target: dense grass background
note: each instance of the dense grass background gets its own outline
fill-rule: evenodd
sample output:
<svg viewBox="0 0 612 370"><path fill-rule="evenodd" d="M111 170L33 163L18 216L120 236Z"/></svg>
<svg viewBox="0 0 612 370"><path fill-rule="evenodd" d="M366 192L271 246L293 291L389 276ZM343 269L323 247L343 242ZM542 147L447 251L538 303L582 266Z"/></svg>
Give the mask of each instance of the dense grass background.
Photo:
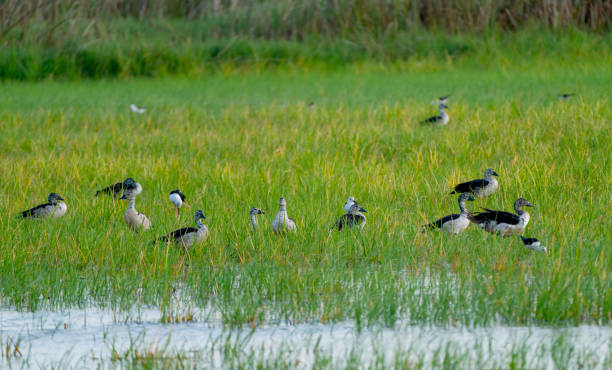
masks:
<svg viewBox="0 0 612 370"><path fill-rule="evenodd" d="M6 83L0 93L0 150L4 160L0 162L1 190L6 209L0 216L0 290L4 303L22 309L94 305L125 307L151 303L170 311L175 300L212 309L226 324L354 320L360 325L392 325L400 320L424 324L486 325L490 323L572 325L583 323L609 324L612 319L610 192L611 159L609 89L612 79L608 65L591 60L591 67L555 68L554 60L544 60L531 70L497 68L487 71L466 68L411 72L400 65L360 64L331 73L327 68L260 70L227 69L195 78L82 82ZM516 238L501 239L472 228L457 237L420 233L419 225L457 210L455 197L447 195L453 184L480 176L487 166L500 172L501 192L472 205L510 210L514 199L523 195L536 205L526 235L540 238L550 249L549 255L530 254ZM175 249L153 248L146 242L177 227L166 194L178 185L207 216L212 237L187 255ZM154 229L139 235L127 230L121 218L126 204L92 196L97 188L132 175L145 186L136 207L153 219ZM47 223L14 220L16 212L44 200L49 192L58 191L69 203L68 216ZM348 195L355 195L370 213L364 231L329 232ZM273 235L269 229L281 195L289 201L289 214L297 220L299 233L285 238ZM421 128L416 122L436 111L431 99L452 92L450 125L441 129ZM252 205L268 211L257 233L250 231L247 214ZM146 115L131 115L127 107L131 102L149 107ZM579 94L569 102L558 102L555 94L566 91ZM193 216L184 213L182 223L190 226ZM306 108L309 101L317 102L314 109Z"/></svg>
<svg viewBox="0 0 612 370"><path fill-rule="evenodd" d="M252 1L201 1L161 0L145 2L85 1L62 0L38 1L9 0L0 4L0 80L78 79L179 74L194 75L218 70L229 64L234 67L265 68L289 64L300 66L318 64L341 66L358 61L407 62L430 60L432 67L454 65L476 67L520 64L526 56L530 61L543 57L561 64L581 63L595 53L610 61L612 5L606 0L574 1L521 0L453 1L422 0L398 1L356 1L348 0L290 2L274 0Z"/></svg>
<svg viewBox="0 0 612 370"><path fill-rule="evenodd" d="M302 40L276 40L256 39L238 35L211 39L198 22L168 21L159 20L145 23L119 20L93 28L82 25L84 29L70 37L46 47L38 37L14 44L9 43L0 50L0 79L11 80L69 79L142 76L158 77L176 74L196 75L219 72L225 69L273 69L289 65L301 67L323 66L327 68L342 68L348 64L376 61L387 64L402 63L402 68L436 70L446 69L452 66L458 68L529 68L534 62L544 68L546 64L557 67L573 67L577 64L583 68L593 65L612 64L612 38L610 33L596 35L575 29L559 32L536 28L509 33L492 31L484 35L472 34L455 35L422 31L398 34L394 37L374 38L366 33L353 35L345 39L314 35Z"/></svg>

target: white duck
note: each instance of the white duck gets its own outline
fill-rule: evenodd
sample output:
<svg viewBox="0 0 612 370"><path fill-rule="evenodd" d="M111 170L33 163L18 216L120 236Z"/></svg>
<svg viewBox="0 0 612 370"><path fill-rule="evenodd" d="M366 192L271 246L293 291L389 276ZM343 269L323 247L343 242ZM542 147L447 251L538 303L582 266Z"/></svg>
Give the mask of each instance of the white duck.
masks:
<svg viewBox="0 0 612 370"><path fill-rule="evenodd" d="M279 210L272 224L272 228L274 233L292 232L296 232L296 226L294 220L288 217L286 209L287 204L285 198L280 198L279 203Z"/></svg>
<svg viewBox="0 0 612 370"><path fill-rule="evenodd" d="M135 201L137 194L135 191L124 190L123 196L119 199L124 199L129 201L128 207L124 214L124 219L129 228L136 231L141 230L148 230L151 226L151 221L147 217L147 216L139 212L135 208ZM129 183L128 185L130 188L136 185Z"/></svg>

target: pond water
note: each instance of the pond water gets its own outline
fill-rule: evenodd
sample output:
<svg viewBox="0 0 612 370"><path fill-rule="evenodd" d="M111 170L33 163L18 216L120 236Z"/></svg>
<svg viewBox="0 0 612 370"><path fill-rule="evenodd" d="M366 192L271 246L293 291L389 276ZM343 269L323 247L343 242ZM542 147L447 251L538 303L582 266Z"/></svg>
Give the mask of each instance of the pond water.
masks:
<svg viewBox="0 0 612 370"><path fill-rule="evenodd" d="M200 317L210 317L210 312L196 312L192 322L190 316L176 316L178 323L162 323L162 314L158 309L150 309L119 313L109 310L87 309L74 309L69 311L25 313L12 310L0 310L0 342L2 350L0 366L47 366L92 368L102 364L110 364L137 351L161 354L167 358L180 355L203 366L224 367L254 361L269 361L281 359L304 368L326 361L340 366L354 360L367 364L382 362L389 366L400 358L411 363L429 365L440 364L447 357L462 366L469 367L481 365L506 366L513 356L523 357L522 364L531 367L565 367L569 365L603 368L612 365L612 326L584 326L565 328L523 327L500 326L471 328L461 327L431 327L400 324L393 328L366 328L360 331L352 321L328 325L317 323L291 325L287 323L231 329L214 320L199 321Z"/></svg>

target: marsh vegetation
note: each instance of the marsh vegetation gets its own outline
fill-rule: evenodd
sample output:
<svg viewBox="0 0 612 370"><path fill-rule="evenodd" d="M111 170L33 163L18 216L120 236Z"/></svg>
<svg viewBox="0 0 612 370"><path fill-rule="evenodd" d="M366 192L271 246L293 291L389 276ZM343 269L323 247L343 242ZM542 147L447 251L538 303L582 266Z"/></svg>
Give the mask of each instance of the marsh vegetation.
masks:
<svg viewBox="0 0 612 370"><path fill-rule="evenodd" d="M16 38L15 27L4 36L0 72L5 80L0 91L0 191L5 209L0 215L0 329L1 363L28 361L24 345L36 345L35 337L10 328L10 320L48 316L69 338L94 332L71 332L71 320L57 319L58 312L99 314L123 338L137 320L127 313L148 309L146 323L161 329L158 343L146 339L105 344L107 357L91 360L136 366L203 363L197 349L164 344L169 332L213 327L219 365L285 366L277 352L261 352L251 339L283 327L308 331L305 356L290 359L328 367L367 363L373 366L478 367L474 353L486 356L500 330L506 334L516 327L553 337L530 342L534 347L508 343L503 357L490 358L495 367L536 367L570 363L585 367L610 366L609 329L612 324L612 213L612 162L610 90L612 79L609 31L600 24L594 33L575 23L565 29L543 26L522 30L488 29L481 34L436 29L406 30L358 47L327 34L318 38L195 37L174 43L172 33L153 32L164 23L181 35L198 33L198 21L121 19L92 25L99 31L82 32L85 42L77 49L93 51L88 62L64 44ZM467 206L509 210L519 196L535 204L525 235L538 238L548 247L548 254L532 252L516 237L502 239L471 226L458 236L422 231L421 225L456 210L457 197L449 194L457 183L482 176L487 167L499 173L499 191ZM185 193L194 209L181 213L181 225L192 226L192 210L203 209L210 235L204 243L186 252L150 241L177 228L174 209L168 201L168 191L178 188ZM153 221L151 230L134 234L123 223L125 204L107 197L93 197L97 189L131 176L144 186L137 207ZM405 335L406 347L393 353L347 345L347 356L335 358L332 351L321 351L317 338L335 326L351 338ZM66 216L46 222L15 219L16 215L52 192L60 193L69 207ZM350 194L368 211L366 227L339 232L331 230ZM299 232L284 236L274 235L270 227L282 195ZM451 93L448 126L424 127L417 123L437 112L433 99ZM402 351L431 334L456 331L467 333L416 351L416 358ZM248 217L252 206L266 211L254 232ZM111 74L97 56L106 51L118 59ZM584 329L600 338L578 347L577 338L585 338ZM144 114L131 113L129 104L147 107ZM575 93L569 101L556 99L560 93ZM100 38L102 26L109 27L108 39ZM209 60L207 45L219 48Z"/></svg>

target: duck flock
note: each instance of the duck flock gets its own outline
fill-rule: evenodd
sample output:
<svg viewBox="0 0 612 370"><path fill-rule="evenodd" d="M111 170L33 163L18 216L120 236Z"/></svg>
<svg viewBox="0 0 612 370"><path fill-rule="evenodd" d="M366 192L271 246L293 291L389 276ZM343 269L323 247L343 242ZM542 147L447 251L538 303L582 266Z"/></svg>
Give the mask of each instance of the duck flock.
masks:
<svg viewBox="0 0 612 370"><path fill-rule="evenodd" d="M464 231L472 223L487 232L505 237L519 235L524 245L532 251L548 252L537 238L524 238L523 234L531 216L523 207L535 207L532 203L521 197L514 202L514 213L483 208L482 212L471 213L466 207L467 201L474 201L475 197L484 198L496 192L499 187L497 179L499 175L492 169L485 169L483 178L461 183L455 186L451 194L459 194L458 201L460 213L447 215L422 227L423 231L438 230L456 235ZM150 230L152 224L149 218L135 209L136 198L143 190L141 185L132 178L127 178L123 181L115 183L96 192L95 196L108 196L128 201L128 205L124 215L124 220L128 228L134 231ZM194 214L196 227L184 227L155 239L152 243L162 243L173 244L187 249L204 241L209 235L208 227L202 222L207 218L199 208ZM50 193L47 203L41 204L20 213L19 218L58 218L66 215L68 207L64 199L56 193ZM366 211L351 195L343 206L345 214L336 221L332 228L340 231L353 228L363 228L366 224ZM298 231L295 221L287 215L287 200L280 198L278 211L272 223L272 231L277 234L294 233ZM437 99L440 114L420 122L423 124L446 125L450 119L445 110L449 108L446 104L450 96L444 96ZM180 210L183 206L190 207L185 196L179 189L169 192L169 200L174 205L177 222L180 221ZM258 230L258 216L266 214L260 209L253 206L248 213L253 230ZM136 113L144 113L145 109L131 104L130 109ZM559 99L567 100L572 94L559 95Z"/></svg>

